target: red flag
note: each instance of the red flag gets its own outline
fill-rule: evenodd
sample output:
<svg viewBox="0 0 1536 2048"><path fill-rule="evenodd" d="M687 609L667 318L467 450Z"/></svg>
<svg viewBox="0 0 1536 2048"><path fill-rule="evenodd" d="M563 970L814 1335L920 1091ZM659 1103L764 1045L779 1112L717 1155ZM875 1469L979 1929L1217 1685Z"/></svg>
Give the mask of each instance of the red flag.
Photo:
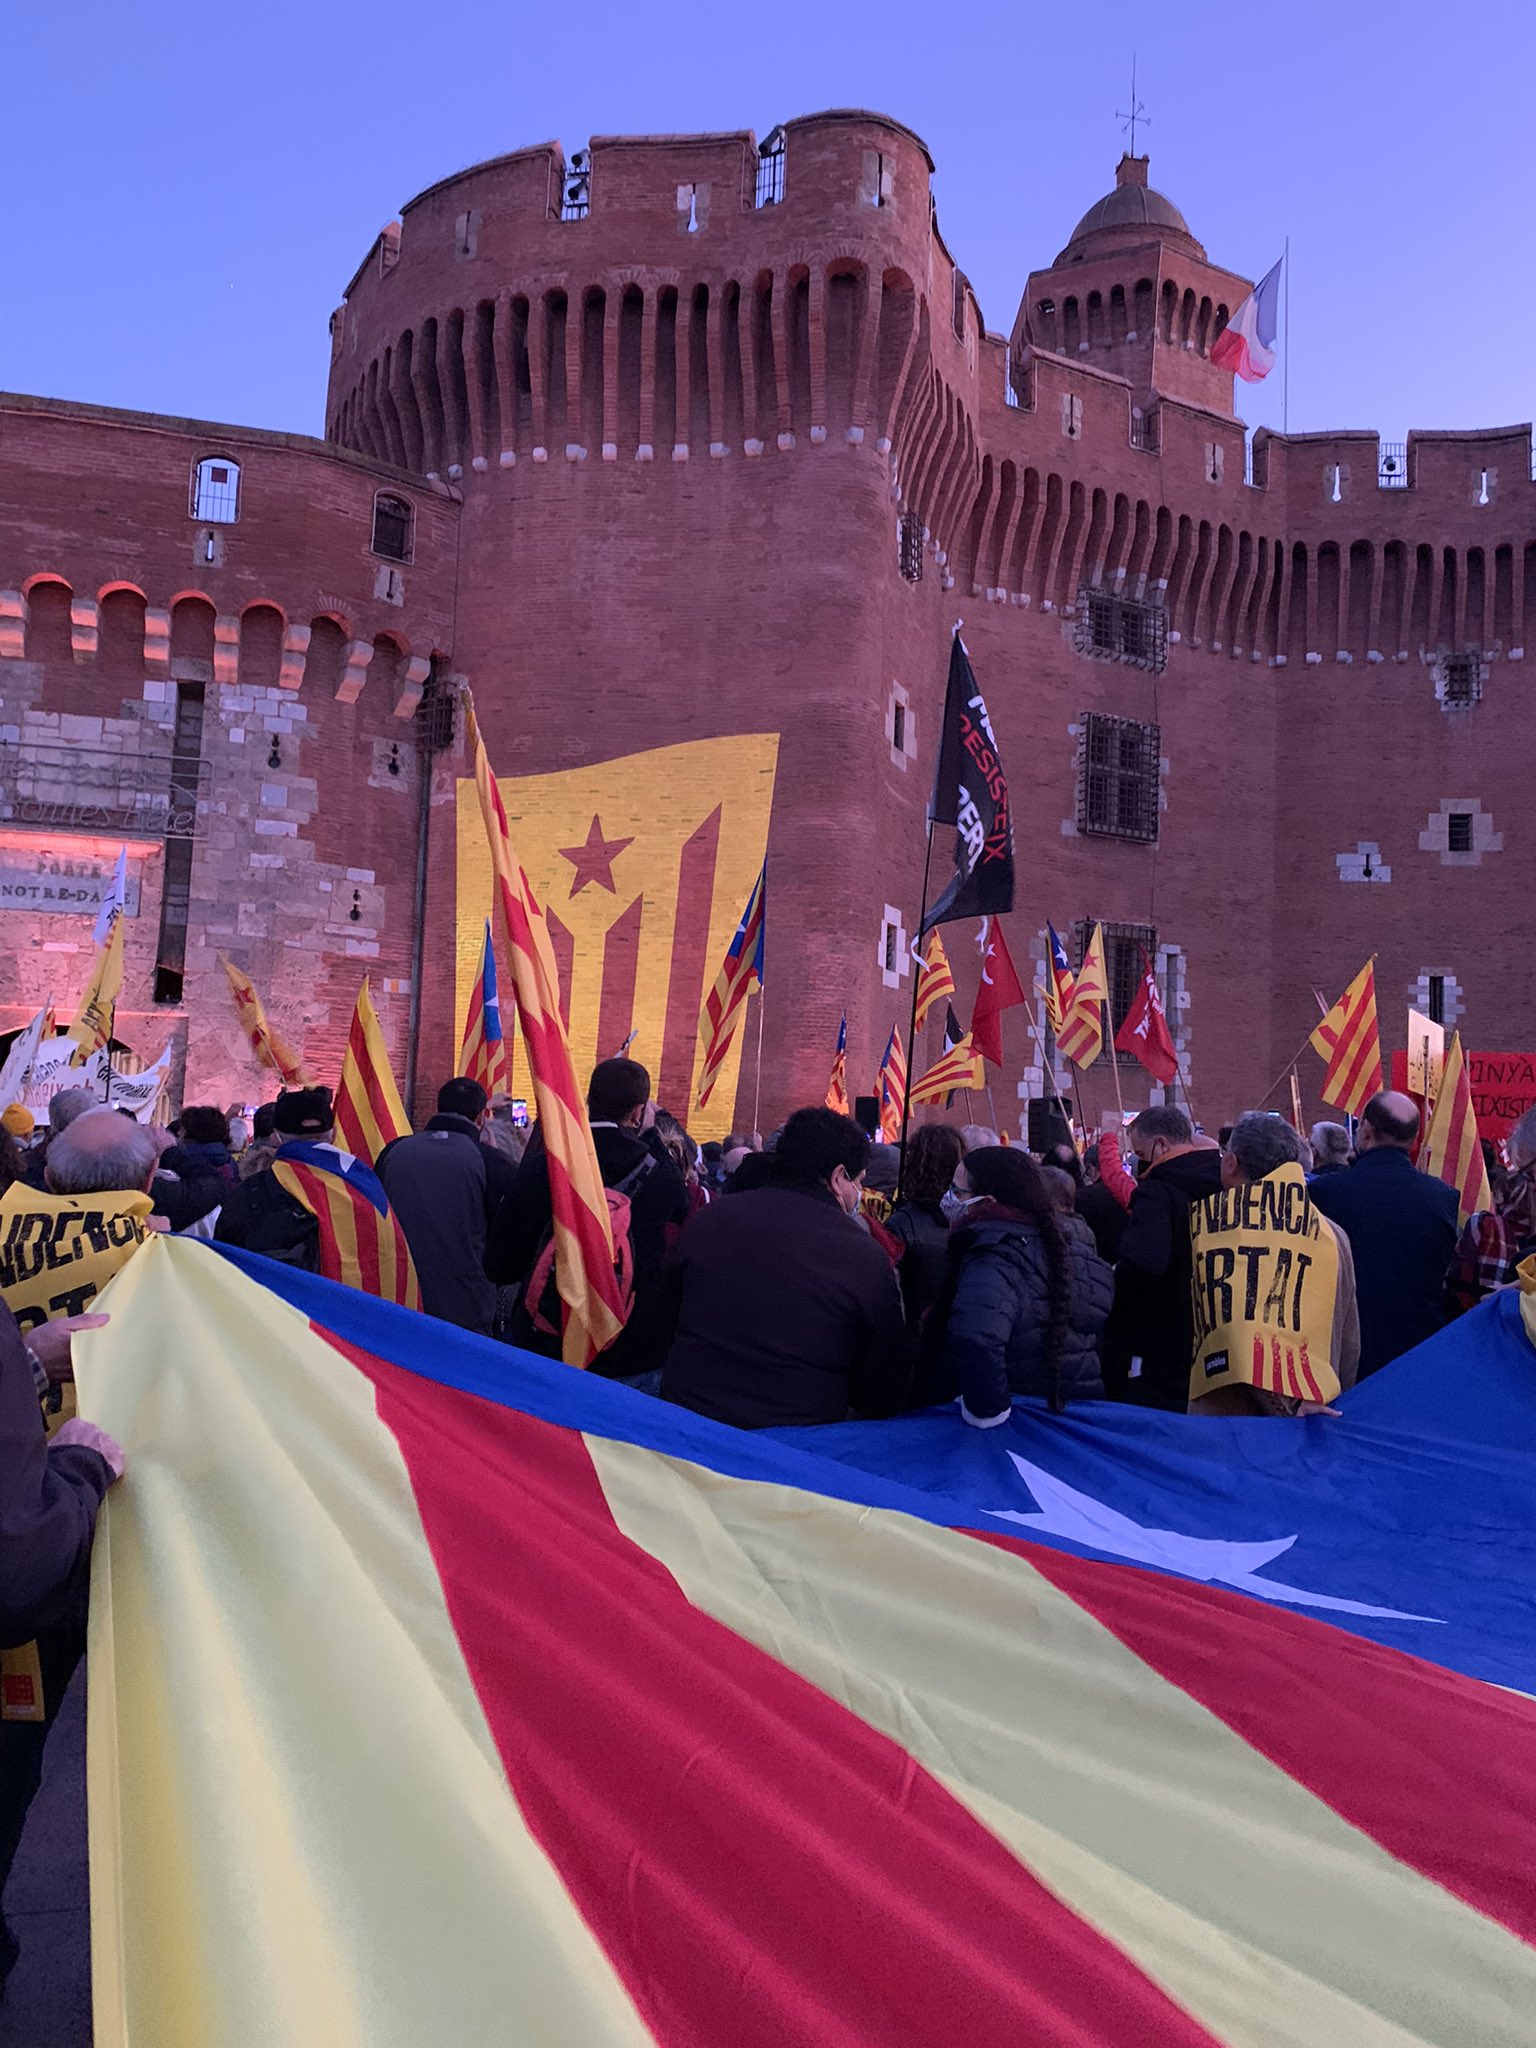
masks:
<svg viewBox="0 0 1536 2048"><path fill-rule="evenodd" d="M1006 1009L1025 1004L1026 997L1007 949L1000 925L994 918L984 922L981 938L982 968L970 1032L972 1047L986 1060L999 1067L1003 1065L1001 1015Z"/></svg>
<svg viewBox="0 0 1536 2048"><path fill-rule="evenodd" d="M1152 964L1144 953L1144 973L1136 996L1114 1040L1115 1049L1133 1054L1159 1083L1166 1085L1174 1079L1178 1070L1177 1055L1168 1025Z"/></svg>

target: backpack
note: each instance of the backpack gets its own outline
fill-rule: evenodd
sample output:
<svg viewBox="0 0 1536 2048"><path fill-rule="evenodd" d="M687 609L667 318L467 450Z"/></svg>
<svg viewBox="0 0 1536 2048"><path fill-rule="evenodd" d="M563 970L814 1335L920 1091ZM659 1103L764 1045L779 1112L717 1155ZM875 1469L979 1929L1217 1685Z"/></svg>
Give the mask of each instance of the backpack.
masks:
<svg viewBox="0 0 1536 2048"><path fill-rule="evenodd" d="M627 1323L634 1304L634 1265L631 1198L656 1167L656 1159L648 1154L614 1186L605 1189L614 1254L614 1267L622 1322ZM555 1249L552 1229L542 1240L524 1292L524 1307L535 1331L548 1336L560 1335L560 1300L555 1273Z"/></svg>

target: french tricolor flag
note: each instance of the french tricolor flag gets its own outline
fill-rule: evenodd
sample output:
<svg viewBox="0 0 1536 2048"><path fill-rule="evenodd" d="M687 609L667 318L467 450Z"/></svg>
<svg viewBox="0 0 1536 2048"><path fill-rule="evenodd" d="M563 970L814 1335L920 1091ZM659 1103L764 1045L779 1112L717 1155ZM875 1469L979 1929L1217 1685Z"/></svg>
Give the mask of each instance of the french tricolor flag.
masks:
<svg viewBox="0 0 1536 2048"><path fill-rule="evenodd" d="M1211 348L1211 362L1248 382L1259 381L1268 375L1275 362L1282 257L1240 305Z"/></svg>

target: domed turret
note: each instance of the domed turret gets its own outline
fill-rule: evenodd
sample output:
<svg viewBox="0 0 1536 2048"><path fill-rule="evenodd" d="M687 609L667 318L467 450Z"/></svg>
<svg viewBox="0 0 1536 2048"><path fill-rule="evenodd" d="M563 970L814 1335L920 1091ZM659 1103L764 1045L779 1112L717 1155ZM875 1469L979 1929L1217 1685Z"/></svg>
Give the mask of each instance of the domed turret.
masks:
<svg viewBox="0 0 1536 2048"><path fill-rule="evenodd" d="M1125 154L1117 166L1115 188L1086 211L1056 261L1058 266L1084 261L1116 249L1140 246L1150 241L1164 242L1204 261L1205 251L1192 234L1179 208L1148 184L1149 158Z"/></svg>

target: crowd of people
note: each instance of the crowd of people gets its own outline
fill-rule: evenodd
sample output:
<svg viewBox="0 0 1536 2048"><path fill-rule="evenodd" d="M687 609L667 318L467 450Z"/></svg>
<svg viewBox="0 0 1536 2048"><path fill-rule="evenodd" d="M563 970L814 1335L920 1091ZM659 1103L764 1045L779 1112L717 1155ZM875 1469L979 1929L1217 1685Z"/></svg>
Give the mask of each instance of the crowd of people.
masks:
<svg viewBox="0 0 1536 2048"><path fill-rule="evenodd" d="M1039 1156L983 1127L927 1123L913 1129L904 1156L829 1107L800 1108L765 1142L745 1133L697 1146L680 1120L655 1105L646 1068L622 1057L594 1068L586 1101L598 1168L608 1195L625 1324L593 1370L740 1429L809 1425L950 1405L960 1425L986 1429L1007 1421L1019 1396L1049 1406L1106 1399L1208 1413L1315 1412L1328 1404L1243 1383L1190 1397L1201 1322L1190 1222L1197 1206L1297 1168L1337 1261L1327 1348L1340 1387L1381 1368L1504 1284L1536 1249L1536 1108L1517 1121L1493 1167L1495 1206L1458 1229L1455 1191L1415 1167L1420 1111L1413 1098L1386 1090L1368 1102L1355 1130L1323 1122L1305 1136L1278 1115L1250 1111L1210 1138L1172 1104L1109 1120L1095 1143L1060 1142ZM83 1649L87 1558L98 1504L124 1467L120 1447L72 1410L72 1334L105 1321L88 1304L152 1231L199 1235L308 1270L322 1270L320 1226L281 1167L336 1145L331 1091L297 1087L245 1119L207 1106L188 1107L168 1130L143 1125L74 1088L54 1095L43 1130L19 1104L0 1113L0 1635L9 1712L0 1722L0 1891L10 1867L54 1712ZM520 1127L513 1104L462 1076L443 1085L426 1126L385 1146L373 1171L414 1262L423 1313L482 1336L558 1357L561 1323L547 1159L539 1130ZM15 1943L0 1917L0 1982L15 1959Z"/></svg>

